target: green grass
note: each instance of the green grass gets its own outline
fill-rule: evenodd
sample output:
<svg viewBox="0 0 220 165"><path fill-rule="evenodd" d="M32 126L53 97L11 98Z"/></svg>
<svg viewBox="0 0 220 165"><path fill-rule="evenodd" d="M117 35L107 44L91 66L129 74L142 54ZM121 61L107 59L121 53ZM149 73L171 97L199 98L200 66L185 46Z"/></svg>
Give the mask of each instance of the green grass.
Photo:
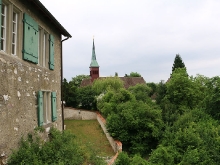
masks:
<svg viewBox="0 0 220 165"><path fill-rule="evenodd" d="M103 131L97 120L65 120L66 129L71 131L76 137L76 140L79 145L83 148L89 151L93 151L96 152L97 155L103 157L111 157L115 155L115 154L106 137L106 136Z"/></svg>

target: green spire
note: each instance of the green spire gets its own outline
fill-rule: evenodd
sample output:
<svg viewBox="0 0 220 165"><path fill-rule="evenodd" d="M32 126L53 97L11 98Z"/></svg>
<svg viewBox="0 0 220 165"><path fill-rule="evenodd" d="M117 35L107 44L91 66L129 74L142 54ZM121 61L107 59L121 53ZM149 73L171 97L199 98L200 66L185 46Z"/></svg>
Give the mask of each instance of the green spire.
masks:
<svg viewBox="0 0 220 165"><path fill-rule="evenodd" d="M93 44L92 53L92 57L90 65L90 67L99 67L99 66L96 60L95 48L94 41L94 37L93 39Z"/></svg>

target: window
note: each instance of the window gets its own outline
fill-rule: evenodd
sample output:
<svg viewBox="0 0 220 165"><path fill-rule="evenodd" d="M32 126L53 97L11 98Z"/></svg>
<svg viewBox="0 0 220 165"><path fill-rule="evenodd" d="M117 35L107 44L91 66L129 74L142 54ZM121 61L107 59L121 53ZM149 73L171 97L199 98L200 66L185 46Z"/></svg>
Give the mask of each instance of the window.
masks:
<svg viewBox="0 0 220 165"><path fill-rule="evenodd" d="M3 3L1 6L1 49L2 51L6 51L6 15L7 17L6 12L7 14L6 10L7 12L7 8Z"/></svg>
<svg viewBox="0 0 220 165"><path fill-rule="evenodd" d="M16 55L16 51L17 41L17 28L18 20L17 22L18 18L17 20L18 14L14 12L13 12L12 27L12 55Z"/></svg>
<svg viewBox="0 0 220 165"><path fill-rule="evenodd" d="M45 125L52 122L57 120L56 105L56 94L55 92L43 91L39 91L38 94L38 125L40 126Z"/></svg>
<svg viewBox="0 0 220 165"><path fill-rule="evenodd" d="M43 92L43 114L44 124L50 123L51 121L51 92Z"/></svg>
<svg viewBox="0 0 220 165"><path fill-rule="evenodd" d="M98 71L93 71L93 74L98 74Z"/></svg>
<svg viewBox="0 0 220 165"><path fill-rule="evenodd" d="M0 35L1 37L0 50L10 55L15 55L13 56L21 57L21 55L18 55L19 50L21 50L22 42L19 43L18 41L22 41L22 39L18 37L20 37L22 36L18 34L23 32L21 30L21 28L19 28L19 20L21 20L21 11L18 9L9 1L3 0L5 1L0 0L1 6L0 11L1 9L1 15L0 19L1 25Z"/></svg>
<svg viewBox="0 0 220 165"><path fill-rule="evenodd" d="M45 30L40 27L39 28L39 55L38 53L39 59L39 65L43 66L44 67L48 67L49 57L49 35Z"/></svg>

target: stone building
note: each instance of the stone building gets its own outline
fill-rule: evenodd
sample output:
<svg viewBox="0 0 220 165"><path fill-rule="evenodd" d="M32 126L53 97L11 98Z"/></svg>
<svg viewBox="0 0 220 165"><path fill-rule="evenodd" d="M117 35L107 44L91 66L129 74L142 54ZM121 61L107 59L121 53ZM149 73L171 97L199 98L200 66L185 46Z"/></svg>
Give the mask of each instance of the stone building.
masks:
<svg viewBox="0 0 220 165"><path fill-rule="evenodd" d="M65 30L65 29L44 6L39 0L0 0L1 8L1 15L0 19L2 27L0 31L1 35L0 54L0 134L0 157L9 154L11 149L16 148L21 137L32 131L37 127L41 126L45 128L45 136L52 126L60 130L63 130L63 113L61 84L62 80L62 43L72 36ZM65 40L62 40L62 36L64 36Z"/></svg>
<svg viewBox="0 0 220 165"><path fill-rule="evenodd" d="M100 74L99 67L96 57L95 48L94 39L93 39L92 56L90 65L89 69L90 67L90 78L88 79L83 79L80 86L82 87L84 86L91 85L95 79L102 79L107 77L99 77ZM119 77L123 82L126 89L130 87L131 86L135 86L137 84L146 84L146 83L143 77Z"/></svg>

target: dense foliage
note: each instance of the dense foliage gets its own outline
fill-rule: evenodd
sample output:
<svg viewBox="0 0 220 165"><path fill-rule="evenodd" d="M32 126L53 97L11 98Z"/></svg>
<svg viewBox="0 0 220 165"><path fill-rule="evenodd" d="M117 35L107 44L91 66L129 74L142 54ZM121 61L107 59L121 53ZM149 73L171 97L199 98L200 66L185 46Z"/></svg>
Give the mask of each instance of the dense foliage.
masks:
<svg viewBox="0 0 220 165"><path fill-rule="evenodd" d="M88 85L88 86L77 88L76 93L76 100L78 104L78 107L83 109L92 110L96 110L96 102L95 95L96 95L94 90L93 89L91 85Z"/></svg>
<svg viewBox="0 0 220 165"><path fill-rule="evenodd" d="M166 82L162 81L157 84L153 83L141 84L125 89L122 82L118 77L114 77L101 80L97 80L91 88L93 90L97 103L97 108L107 120L106 127L113 138L120 140L123 144L123 152L118 157L116 164L119 165L127 164L160 165L172 165L176 164L183 165L193 164L204 165L208 164L212 165L219 164L220 160L220 127L219 123L220 113L220 77L217 76L210 78L200 75L193 77L188 75L185 65L179 55L176 55L173 66L171 76Z"/></svg>
<svg viewBox="0 0 220 165"><path fill-rule="evenodd" d="M140 74L136 72L131 72L130 75L126 75L129 77L141 77L141 74Z"/></svg>
<svg viewBox="0 0 220 165"><path fill-rule="evenodd" d="M79 75L75 77L73 77L71 81L67 82L67 81L64 77L63 84L63 98L66 103L65 107L66 106L77 108L82 108L90 110L96 109L96 102L95 95L94 91L91 86L81 87L80 86L83 79L86 79L90 77L86 75Z"/></svg>
<svg viewBox="0 0 220 165"><path fill-rule="evenodd" d="M98 102L98 108L102 114L106 117L107 121L107 128L112 137L119 140L123 143L123 149L133 154L138 153L142 155L148 152L156 146L158 140L161 135L160 131L163 126L162 117L160 108L156 104L152 102L148 96L148 92L150 91L149 87L145 85L139 85L139 84L127 90L123 88L121 88L117 91L109 89L105 94Z"/></svg>
<svg viewBox="0 0 220 165"><path fill-rule="evenodd" d="M123 152L119 153L118 157L115 163L115 165L148 165L148 162L140 156L141 155L136 154L132 157L129 157L127 153Z"/></svg>
<svg viewBox="0 0 220 165"><path fill-rule="evenodd" d="M93 88L97 95L104 93L106 93L108 89L111 89L116 91L120 89L121 88L123 88L123 80L122 82L120 78L116 76L117 77L108 77L100 79L96 79L93 83Z"/></svg>
<svg viewBox="0 0 220 165"><path fill-rule="evenodd" d="M220 131L220 127L218 122L213 119L203 111L198 109L191 110L179 117L172 127L168 127L164 134L162 141L155 151L153 151L150 157L150 162L153 164L162 164L167 165L182 164L180 165L187 164L204 164L204 165L208 164L211 165L220 163L220 152L219 148L220 144L220 137L219 135Z"/></svg>
<svg viewBox="0 0 220 165"><path fill-rule="evenodd" d="M28 134L28 137L21 140L19 149L14 151L13 152L11 156L10 156L8 161L8 165L14 165L19 164L26 165L24 164L39 165L49 165L53 164L62 165L80 165L84 163L82 162L89 162L93 164L99 164L97 165L106 164L101 159L93 155L88 155L79 147L75 141L74 142L75 137L74 135L67 131L61 132L53 128L51 128L49 136L49 140L46 142L42 141L40 137L35 134Z"/></svg>

